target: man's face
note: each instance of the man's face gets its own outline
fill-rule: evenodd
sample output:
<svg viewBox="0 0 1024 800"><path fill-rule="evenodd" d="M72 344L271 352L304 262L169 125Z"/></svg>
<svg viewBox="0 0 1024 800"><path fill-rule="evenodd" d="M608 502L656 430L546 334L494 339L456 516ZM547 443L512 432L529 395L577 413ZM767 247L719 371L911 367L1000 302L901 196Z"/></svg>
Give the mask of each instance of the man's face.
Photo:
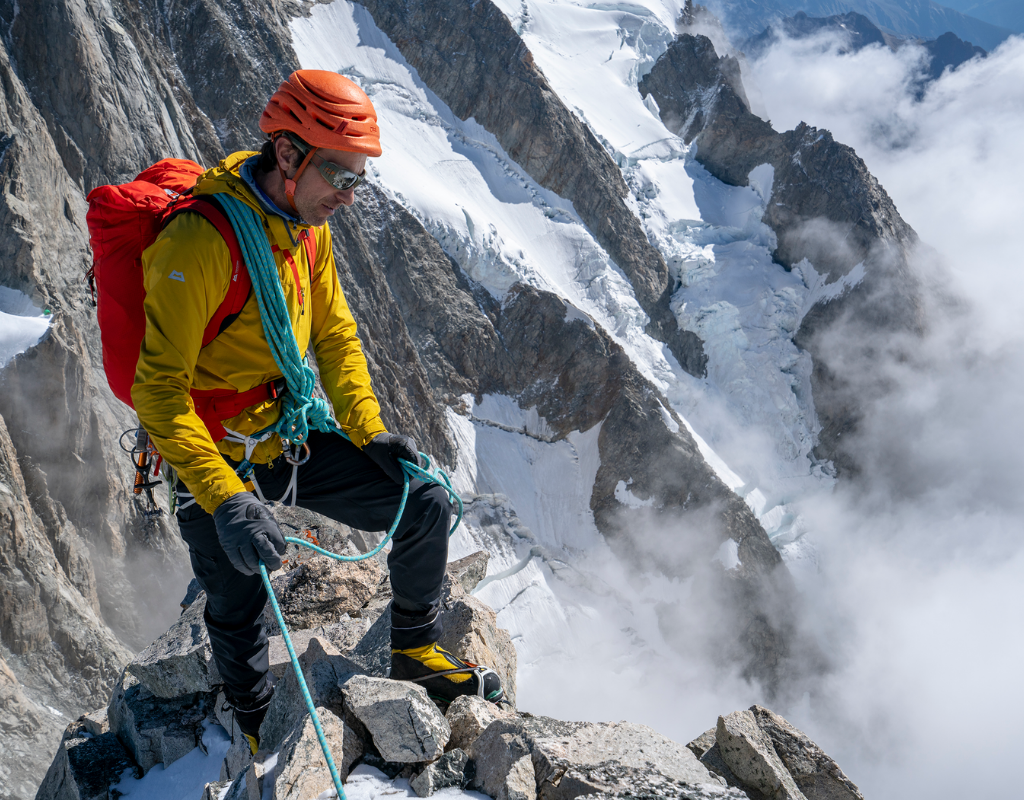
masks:
<svg viewBox="0 0 1024 800"><path fill-rule="evenodd" d="M295 205L301 217L306 223L316 226L324 224L340 206L351 206L354 201L354 188L341 191L332 186L321 174L316 165L326 161L330 161L358 175L365 169L367 156L363 154L337 150L318 149L297 182L294 198ZM292 149L291 168L285 172L291 177L303 159L297 149Z"/></svg>

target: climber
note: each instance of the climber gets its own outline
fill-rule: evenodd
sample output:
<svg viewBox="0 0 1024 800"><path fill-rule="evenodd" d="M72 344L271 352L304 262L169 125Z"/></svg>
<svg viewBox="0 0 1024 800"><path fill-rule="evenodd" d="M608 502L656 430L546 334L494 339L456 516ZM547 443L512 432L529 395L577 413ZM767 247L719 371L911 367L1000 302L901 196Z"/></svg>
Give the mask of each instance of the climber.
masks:
<svg viewBox="0 0 1024 800"><path fill-rule="evenodd" d="M398 510L404 477L399 458L418 464L418 451L412 438L385 430L351 313L340 287L327 220L341 207L352 205L368 159L382 154L374 107L358 85L332 72L301 70L292 74L271 97L259 122L268 139L259 152L235 152L200 177L192 194L205 197L227 192L259 213L272 248L300 353L312 345L324 387L345 437L312 431L304 448L285 448L278 435L259 442L249 437L280 418L281 374L271 354L254 295L204 348L204 328L227 294L234 268L225 240L208 220L196 213L178 213L144 254L146 328L131 394L140 421L167 462L177 471L180 505L177 516L195 576L206 593L205 618L216 663L240 728L255 754L259 728L273 693L262 613L268 598L258 568L261 559L269 570L281 568L285 539L270 510L249 489L272 501L289 494L294 503L361 530L386 531ZM395 534L388 560L394 597L391 606L392 678L419 681L432 696L447 700L475 693L496 702L504 696L496 673L466 662L437 646L443 628L439 609L452 507L443 488L412 479L406 508ZM204 424L195 410L199 403L214 403L224 424ZM252 486L245 485L234 470L244 458L253 463Z"/></svg>

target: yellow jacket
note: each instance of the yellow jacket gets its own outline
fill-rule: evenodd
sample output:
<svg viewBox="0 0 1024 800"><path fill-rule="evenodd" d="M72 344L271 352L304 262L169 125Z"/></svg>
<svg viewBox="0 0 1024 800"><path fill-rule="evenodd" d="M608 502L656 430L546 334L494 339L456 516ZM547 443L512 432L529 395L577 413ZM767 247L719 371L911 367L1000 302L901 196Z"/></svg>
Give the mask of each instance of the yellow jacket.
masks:
<svg viewBox="0 0 1024 800"><path fill-rule="evenodd" d="M245 447L222 440L216 445L194 408L189 389L228 389L244 392L281 377L264 335L257 302L252 292L238 318L205 348L201 347L204 329L226 296L232 271L228 247L214 226L198 214L186 213L175 217L143 255L146 328L131 395L139 418L165 460L172 465L206 511L212 513L225 499L246 489L221 454L240 462ZM300 277L305 301L300 309L298 287L282 251L274 255L301 354L312 343L323 384L341 426L359 448L384 428L356 330L356 325L341 290L334 263L330 231L326 224L316 229L316 262L310 270L305 247L295 241L301 228L263 209L237 171L251 153L240 151L203 174L193 192L197 195L227 192L254 208L265 222L270 243L291 252ZM276 422L280 415L280 401L258 403L223 425L242 434L254 433ZM256 448L250 460L264 464L281 454L281 441L276 436Z"/></svg>

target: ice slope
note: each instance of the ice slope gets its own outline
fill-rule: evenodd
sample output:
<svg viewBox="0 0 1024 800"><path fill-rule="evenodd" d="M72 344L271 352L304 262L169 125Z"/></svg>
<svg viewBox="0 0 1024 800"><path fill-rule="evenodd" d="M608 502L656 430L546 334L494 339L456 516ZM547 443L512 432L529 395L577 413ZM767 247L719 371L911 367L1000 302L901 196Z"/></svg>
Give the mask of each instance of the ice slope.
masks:
<svg viewBox="0 0 1024 800"><path fill-rule="evenodd" d="M0 370L15 356L38 343L48 329L50 322L49 312L37 308L28 296L16 290L0 286Z"/></svg>
<svg viewBox="0 0 1024 800"><path fill-rule="evenodd" d="M724 482L743 496L791 563L813 557L796 504L802 496L830 490L831 478L809 458L816 426L809 381L811 359L791 342L804 314L816 300L843 288L825 285L808 263L789 273L771 261L773 234L761 220L774 175L767 165L753 170L749 187L726 187L696 163L690 148L668 131L635 86L672 39L679 3L581 4L566 2L499 3L526 41L542 69L567 106L584 119L622 169L632 193L630 201L651 240L663 253L678 284L671 305L681 325L700 334L709 356L707 379L688 376L663 345L643 332L647 321L626 278L580 221L570 203L536 184L474 120L461 121L427 88L362 6L338 0L292 22L293 44L302 67L335 70L357 81L372 98L379 117L384 153L370 164L372 179L413 212L470 277L500 299L519 280L565 298L568 314L583 315L613 335L641 371L664 393ZM583 708L591 719L640 718L686 736L685 721L657 700L690 668L674 658L658 627L658 608L665 603L686 604L688 584L649 576L638 582L617 563L593 522L588 503L597 467L596 428L553 443L538 414L502 397L467 398L467 416L450 413L451 426L461 446L455 484L465 496L481 495L452 544L452 559L484 547L493 554L489 574L507 571L537 551L524 570L480 590L514 636L520 659L520 705L548 714L574 716ZM642 700L600 691L609 671L650 685ZM574 658L599 650L603 667L584 680L575 673ZM718 691L736 697L737 708L754 700L740 681ZM728 543L716 558L728 568L737 564ZM702 700L694 698L683 716L697 718ZM628 485L622 485L620 499L631 505ZM721 709L702 709L712 719Z"/></svg>
<svg viewBox="0 0 1024 800"><path fill-rule="evenodd" d="M630 198L651 239L664 254L678 283L672 306L682 326L701 334L710 357L706 381L687 375L663 345L643 332L647 319L624 276L580 222L570 203L536 184L504 152L494 137L471 120L460 121L421 81L363 7L339 0L291 23L296 51L303 67L336 70L358 81L372 97L381 122L383 157L371 161L372 178L413 211L469 275L500 299L516 280L552 291L611 333L645 375L663 391L691 429L732 468L719 473L732 488L760 492L749 501L766 526L790 514L789 502L830 485L830 479L809 458L816 427L809 382L810 358L792 344L792 335L820 290L813 268L788 272L771 262L772 232L759 221L773 181L770 166L756 169L749 188L726 187L706 173L683 142L669 132L636 91L636 82L670 43L678 4L647 4L500 3L566 104L584 118L623 169L634 196Z"/></svg>

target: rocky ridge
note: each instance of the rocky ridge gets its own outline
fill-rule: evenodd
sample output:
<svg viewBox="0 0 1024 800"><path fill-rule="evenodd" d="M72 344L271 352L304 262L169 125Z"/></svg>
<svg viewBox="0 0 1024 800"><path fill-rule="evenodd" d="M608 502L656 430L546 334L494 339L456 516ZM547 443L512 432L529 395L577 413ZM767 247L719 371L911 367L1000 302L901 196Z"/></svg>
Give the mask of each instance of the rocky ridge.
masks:
<svg viewBox="0 0 1024 800"><path fill-rule="evenodd" d="M856 375L870 374L870 365L877 355L878 335L911 334L921 331L925 325L921 284L910 263L919 242L915 231L903 221L891 199L852 148L835 141L829 132L802 123L795 129L781 134L752 112L743 87L738 60L730 56L719 57L710 38L682 32L639 84L640 92L653 96L665 125L697 148L696 158L712 175L730 185L747 186L754 168L770 164L774 175L763 221L778 236L774 258L788 269L806 260L831 286L805 315L793 342L812 353L814 405L822 427L815 452L822 461L833 461L840 470L855 475L857 467L853 456L843 448L843 435L855 431L865 388L856 386Z"/></svg>
<svg viewBox="0 0 1024 800"><path fill-rule="evenodd" d="M624 202L629 192L621 171L584 122L568 110L536 65L530 52L501 9L490 0L468 3L459 0L396 2L392 0L370 0L364 3L379 27L392 39L423 80L461 120L471 117L496 136L503 149L539 184L570 200L577 213L615 263L627 274L641 306L651 319L647 333L668 345L682 366L693 375L703 375L706 359L701 341L693 332L680 329L668 307L671 283L664 257L649 242L636 216Z"/></svg>
<svg viewBox="0 0 1024 800"><path fill-rule="evenodd" d="M863 800L856 787L827 755L783 718L760 706L719 717L716 727L684 746L638 724L567 722L515 710L515 652L506 632L496 627L494 612L468 595L486 566L487 553L481 551L449 566L445 587L449 639L458 639L462 653L496 667L510 691L510 702L496 706L476 697L463 697L450 704L434 703L421 686L381 676L373 631L385 618L386 598L378 595L386 586L371 569L353 582L353 592L324 602L319 616L293 628L299 660L342 780L360 763L375 767L391 778L402 777L417 796L427 797L444 788L473 788L499 800L571 800L578 797L649 797L709 800L713 798L811 800ZM282 674L260 734L261 750L252 757L218 689L202 618L201 594L176 623L127 666L107 706L84 716L68 726L36 800L97 800L114 796L125 775L141 778L159 763L167 767L204 744L211 724L231 732L232 743L223 758L219 780L207 784L201 798L309 800L333 786L290 663ZM279 578L310 569L308 562L292 564ZM356 584L379 592L362 602ZM374 619L369 630L358 621Z"/></svg>

